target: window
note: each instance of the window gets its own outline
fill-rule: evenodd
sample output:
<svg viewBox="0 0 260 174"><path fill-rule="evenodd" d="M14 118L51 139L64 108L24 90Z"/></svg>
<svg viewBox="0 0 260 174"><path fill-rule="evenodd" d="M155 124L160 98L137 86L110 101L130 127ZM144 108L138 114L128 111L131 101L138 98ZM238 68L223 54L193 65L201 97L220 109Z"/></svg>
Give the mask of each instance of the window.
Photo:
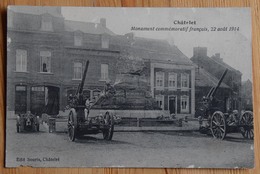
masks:
<svg viewBox="0 0 260 174"><path fill-rule="evenodd" d="M47 51L40 51L40 57L41 61L40 62L41 66L40 68L40 72L44 72L49 73L51 72L51 52Z"/></svg>
<svg viewBox="0 0 260 174"><path fill-rule="evenodd" d="M164 96L162 95L156 95L155 97L158 108L159 106L162 110L164 107Z"/></svg>
<svg viewBox="0 0 260 174"><path fill-rule="evenodd" d="M189 112L189 97L185 95L186 96L181 96L181 112Z"/></svg>
<svg viewBox="0 0 260 174"><path fill-rule="evenodd" d="M74 62L74 74L73 79L76 79L81 80L82 78L82 63L80 62Z"/></svg>
<svg viewBox="0 0 260 174"><path fill-rule="evenodd" d="M156 72L156 86L157 88L164 87L164 73L162 72Z"/></svg>
<svg viewBox="0 0 260 174"><path fill-rule="evenodd" d="M177 88L177 74L172 72L169 73L168 82L168 87L171 88Z"/></svg>
<svg viewBox="0 0 260 174"><path fill-rule="evenodd" d="M19 72L26 72L27 70L27 52L26 50L22 50L18 49L17 51L16 49L16 71Z"/></svg>
<svg viewBox="0 0 260 174"><path fill-rule="evenodd" d="M109 48L109 36L107 35L102 35L101 38L101 48Z"/></svg>
<svg viewBox="0 0 260 174"><path fill-rule="evenodd" d="M77 46L82 46L82 34L80 33L74 33L74 45Z"/></svg>
<svg viewBox="0 0 260 174"><path fill-rule="evenodd" d="M16 91L26 91L26 86L16 86Z"/></svg>
<svg viewBox="0 0 260 174"><path fill-rule="evenodd" d="M53 30L52 23L52 17L48 14L44 14L42 17L41 30L46 31L52 31Z"/></svg>
<svg viewBox="0 0 260 174"><path fill-rule="evenodd" d="M40 86L38 87L32 87L31 90L34 91L39 91L44 92L44 86Z"/></svg>
<svg viewBox="0 0 260 174"><path fill-rule="evenodd" d="M101 64L101 80L108 80L108 64Z"/></svg>
<svg viewBox="0 0 260 174"><path fill-rule="evenodd" d="M184 88L189 88L189 75L187 74L181 74L181 87Z"/></svg>

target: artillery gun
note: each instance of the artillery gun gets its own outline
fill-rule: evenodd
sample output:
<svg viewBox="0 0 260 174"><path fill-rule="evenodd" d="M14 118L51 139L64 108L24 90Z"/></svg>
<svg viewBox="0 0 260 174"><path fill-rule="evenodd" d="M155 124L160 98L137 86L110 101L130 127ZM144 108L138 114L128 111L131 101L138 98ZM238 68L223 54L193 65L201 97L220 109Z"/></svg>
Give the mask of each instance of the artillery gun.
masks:
<svg viewBox="0 0 260 174"><path fill-rule="evenodd" d="M82 79L79 85L75 94L70 100L70 105L69 103L70 109L68 119L68 130L69 140L71 141L75 141L75 139L86 134L94 134L103 133L103 136L105 140L111 140L113 136L114 128L114 118L108 111L104 113L106 114L91 117L90 115L90 111L91 107L95 104L91 104L89 100L88 99L84 99L83 93L83 89L87 72L89 64L89 61L87 61L85 67Z"/></svg>
<svg viewBox="0 0 260 174"><path fill-rule="evenodd" d="M215 96L217 91L219 88L228 71L228 69L226 69L219 80L218 84L214 87L211 88L207 95L207 96L202 98L202 108L201 106L200 111L201 115L197 118L199 118L200 126L200 131L203 133L208 133L212 134L214 138L221 139L221 140L225 138L227 133L241 132L244 138L249 139L253 139L254 135L253 128L253 112L251 111L243 111L239 114L240 113L236 110L230 111L227 113L223 113L225 112L221 111L218 105L218 102ZM206 121L206 125L202 126L202 121Z"/></svg>

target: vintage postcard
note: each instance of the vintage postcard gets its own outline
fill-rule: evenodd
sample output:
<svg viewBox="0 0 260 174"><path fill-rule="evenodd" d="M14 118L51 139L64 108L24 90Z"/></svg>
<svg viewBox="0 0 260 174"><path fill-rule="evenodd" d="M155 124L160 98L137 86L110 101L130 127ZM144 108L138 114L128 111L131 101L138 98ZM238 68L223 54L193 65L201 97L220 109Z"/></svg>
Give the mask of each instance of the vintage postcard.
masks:
<svg viewBox="0 0 260 174"><path fill-rule="evenodd" d="M6 133L6 148L5 163L6 167L30 166L35 167L125 167L202 168L254 168L254 146L252 84L251 21L250 8L120 8L8 6L7 47Z"/></svg>

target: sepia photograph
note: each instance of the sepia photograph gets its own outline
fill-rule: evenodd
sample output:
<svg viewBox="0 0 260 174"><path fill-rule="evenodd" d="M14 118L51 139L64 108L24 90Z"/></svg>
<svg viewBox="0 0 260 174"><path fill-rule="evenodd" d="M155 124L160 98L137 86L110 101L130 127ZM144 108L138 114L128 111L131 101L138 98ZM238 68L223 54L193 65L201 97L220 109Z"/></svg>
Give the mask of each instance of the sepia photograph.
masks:
<svg viewBox="0 0 260 174"><path fill-rule="evenodd" d="M90 7L8 6L7 19L7 45L6 128L5 167L29 166L34 167L124 167L147 168L254 168L254 149L252 57L251 16L250 8L128 8Z"/></svg>

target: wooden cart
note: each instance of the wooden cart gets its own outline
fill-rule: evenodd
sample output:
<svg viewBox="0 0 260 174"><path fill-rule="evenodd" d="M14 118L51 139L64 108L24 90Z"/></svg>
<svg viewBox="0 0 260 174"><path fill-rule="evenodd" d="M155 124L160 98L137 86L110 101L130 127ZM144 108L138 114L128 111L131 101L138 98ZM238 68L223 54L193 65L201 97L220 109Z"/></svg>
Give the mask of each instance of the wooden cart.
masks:
<svg viewBox="0 0 260 174"><path fill-rule="evenodd" d="M251 139L253 139L254 135L253 128L253 112L251 111L241 111L240 113L236 110L230 111L232 112L226 113L222 112L214 103L216 91L217 91L228 70L226 69L222 75L216 87L212 87L206 97L203 97L202 106L200 109L202 114L199 117L200 127L200 131L203 133L208 133L212 134L214 138L220 139L224 139L225 138L227 133L241 132L244 138ZM202 121L206 121L206 125L202 126Z"/></svg>

